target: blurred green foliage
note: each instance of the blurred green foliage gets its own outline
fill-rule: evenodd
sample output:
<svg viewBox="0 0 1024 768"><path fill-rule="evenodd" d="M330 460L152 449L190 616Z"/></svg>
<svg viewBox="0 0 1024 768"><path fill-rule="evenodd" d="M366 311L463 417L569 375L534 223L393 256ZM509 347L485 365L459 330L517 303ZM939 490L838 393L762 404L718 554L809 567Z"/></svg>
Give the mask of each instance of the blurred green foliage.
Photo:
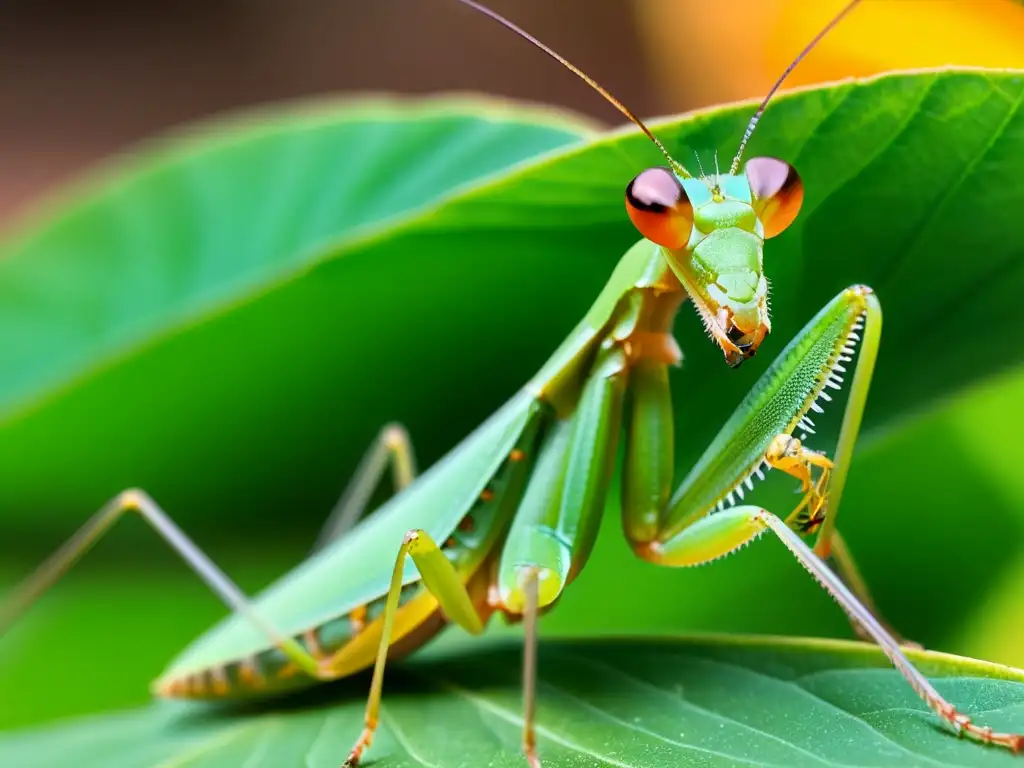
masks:
<svg viewBox="0 0 1024 768"><path fill-rule="evenodd" d="M437 458L524 383L584 311L635 234L622 210L622 191L631 176L660 157L634 130L592 140L579 121L510 105L379 104L261 115L199 132L100 174L9 237L0 261L0 363L0 468L0 583L11 583L107 498L128 485L143 486L251 591L298 561L370 439L383 422L397 418L409 426L424 466ZM1011 338L1024 277L1019 225L1024 159L1024 78L1014 73L953 72L894 76L781 96L765 117L748 153L783 156L800 170L808 195L797 225L766 246L766 269L772 281L773 330L759 358L732 372L685 308L676 329L686 358L674 381L680 468L694 459L785 340L840 288L861 281L877 289L885 312L881 356L840 520L885 615L907 635L932 647L1023 665L1024 483L1018 470L1022 348ZM224 611L138 523L116 533L0 646L0 727L145 701L147 677ZM675 633L691 629L849 635L843 616L779 547L765 542L710 568L680 572L646 565L629 554L612 504L591 564L541 626L546 633ZM751 109L744 104L666 121L655 129L684 162L696 148L708 168L715 152L729 159ZM753 500L784 512L795 502L791 486L774 478Z"/></svg>

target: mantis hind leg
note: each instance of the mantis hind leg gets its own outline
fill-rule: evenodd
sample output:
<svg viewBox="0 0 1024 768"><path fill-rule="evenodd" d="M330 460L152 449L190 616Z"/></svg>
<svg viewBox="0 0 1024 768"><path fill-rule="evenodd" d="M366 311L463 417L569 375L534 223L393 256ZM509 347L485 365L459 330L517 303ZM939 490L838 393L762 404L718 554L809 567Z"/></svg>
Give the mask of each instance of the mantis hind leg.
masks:
<svg viewBox="0 0 1024 768"><path fill-rule="evenodd" d="M831 551L828 562L834 566L837 574L864 605L902 646L918 649L923 649L922 645L903 636L882 616L858 567L845 541L837 528L832 531ZM852 622L854 630L862 639L872 640L858 623Z"/></svg>
<svg viewBox="0 0 1024 768"><path fill-rule="evenodd" d="M392 473L393 492L397 494L410 485L417 475L415 455L409 433L403 425L398 423L388 423L378 432L329 515L311 551L316 552L331 542L343 537L364 515L372 494L390 465Z"/></svg>
<svg viewBox="0 0 1024 768"><path fill-rule="evenodd" d="M472 634L479 634L483 631L486 614L482 617L459 573L426 531L415 529L406 533L397 555L384 611L382 633L374 665L371 687L367 702L363 730L343 764L343 768L354 768L359 764L363 754L372 742L379 723L384 673L403 584L406 558L412 557L427 589L437 600L446 617Z"/></svg>
<svg viewBox="0 0 1024 768"><path fill-rule="evenodd" d="M770 529L846 613L878 646L928 706L959 735L964 735L983 743L1004 746L1015 752L1024 750L1024 735L996 732L988 727L979 726L943 697L904 655L897 641L847 587L784 521L760 507L740 506L701 519L667 542L653 544L644 551L648 561L671 566L694 566L713 561L743 546Z"/></svg>
<svg viewBox="0 0 1024 768"><path fill-rule="evenodd" d="M96 512L70 539L15 590L0 607L0 637L87 552L127 513L137 513L178 553L187 564L227 606L243 616L306 673L315 678L326 677L315 658L295 639L284 634L259 615L239 588L171 519L145 492L133 489L122 492Z"/></svg>

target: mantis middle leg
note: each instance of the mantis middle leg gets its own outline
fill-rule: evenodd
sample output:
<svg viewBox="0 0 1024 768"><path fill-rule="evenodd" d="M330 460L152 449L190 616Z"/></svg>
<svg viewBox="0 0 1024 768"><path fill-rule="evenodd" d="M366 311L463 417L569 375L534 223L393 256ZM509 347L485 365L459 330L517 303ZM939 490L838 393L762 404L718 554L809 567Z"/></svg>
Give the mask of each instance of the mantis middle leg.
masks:
<svg viewBox="0 0 1024 768"><path fill-rule="evenodd" d="M329 543L342 537L363 517L373 492L390 465L392 476L393 492L397 494L412 484L417 474L415 455L409 434L404 425L392 422L382 427L367 450L348 483L329 515L313 547L312 552L320 550Z"/></svg>

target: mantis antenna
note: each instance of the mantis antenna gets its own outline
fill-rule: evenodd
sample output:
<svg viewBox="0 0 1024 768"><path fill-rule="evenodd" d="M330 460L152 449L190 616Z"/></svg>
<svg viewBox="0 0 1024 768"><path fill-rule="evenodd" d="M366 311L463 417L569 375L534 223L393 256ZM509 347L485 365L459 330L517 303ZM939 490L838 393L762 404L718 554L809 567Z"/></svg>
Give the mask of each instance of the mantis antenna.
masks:
<svg viewBox="0 0 1024 768"><path fill-rule="evenodd" d="M530 34L496 12L473 0L458 0L463 4L489 17L542 50L580 78L601 95L632 122L640 128L643 132L658 148L668 161L670 166L675 173L684 178L693 177L679 162L674 159L663 144L633 112L598 83L562 56Z"/></svg>
<svg viewBox="0 0 1024 768"><path fill-rule="evenodd" d="M821 30L787 67L774 84L767 95L763 100L748 124L740 143L737 153L730 167L730 174L735 175L738 171L743 152L759 121L772 98L782 84L795 68L818 43L858 4L861 0L852 0Z"/></svg>

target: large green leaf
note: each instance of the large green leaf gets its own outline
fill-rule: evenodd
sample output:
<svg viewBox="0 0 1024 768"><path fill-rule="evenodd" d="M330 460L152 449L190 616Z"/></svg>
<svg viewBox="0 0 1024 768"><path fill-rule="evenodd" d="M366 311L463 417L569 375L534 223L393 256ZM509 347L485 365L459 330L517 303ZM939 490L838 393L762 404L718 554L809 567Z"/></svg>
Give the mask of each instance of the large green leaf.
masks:
<svg viewBox="0 0 1024 768"><path fill-rule="evenodd" d="M1010 753L960 740L944 729L878 651L856 643L736 638L662 642L618 641L545 643L541 650L538 724L539 744L545 768L596 766L651 768L684 766L892 766L1016 766ZM364 678L312 697L241 711L165 705L0 736L0 764L14 768L65 766L72 754L75 768L147 768L161 766L275 768L336 768L362 726ZM518 751L520 732L519 649L503 645L475 646L394 668L388 678L381 730L369 755L373 768L424 766L441 768L526 765ZM944 694L982 722L1009 731L1024 729L1024 672L941 654L914 654L914 659Z"/></svg>
<svg viewBox="0 0 1024 768"><path fill-rule="evenodd" d="M582 120L546 110L479 101L429 100L422 102L363 101L263 112L200 126L105 168L18 230L0 252L0 324L7 330L0 341L0 422L4 430L4 497L10 516L58 508L78 518L84 493L91 503L125 481L163 484L150 474L183 478L206 499L194 511L207 512L221 497L231 466L206 474L192 459L248 441L264 410L284 414L307 398L306 385L322 388L319 397L349 406L367 395L358 384L374 385L372 350L424 321L395 310L396 293L413 290L428 307L447 299L434 285L450 277L451 265L434 266L424 260L443 252L413 248L403 254L408 262L363 261L364 275L347 277L348 292L336 293L309 275L314 268L341 255L340 243L372 243L417 215L420 219L466 186L555 147L576 143L587 133ZM290 448L268 432L257 438L254 455L288 454L303 443L301 417ZM329 359L348 373L333 381L319 365ZM296 305L282 306L276 302L292 286L301 286ZM407 371L404 352L398 346L385 356ZM207 337L204 322L217 329ZM357 388L347 392L343 377Z"/></svg>
<svg viewBox="0 0 1024 768"><path fill-rule="evenodd" d="M252 237L302 231L317 190L271 217L265 205L292 201L246 175L254 167L290 167L271 145L265 164L197 162L195 143L164 151L157 167L80 192L33 226L59 231L67 219L105 228L110 247L87 248L88 239L71 233L65 252L27 252L50 235L36 230L13 240L0 275L17 275L22 291L0 305L5 329L52 327L59 345L0 340L0 364L26 387L21 395L0 385L1 553L9 562L5 583L32 563L12 561L25 546L15 531L44 527L48 547L112 492L129 484L145 485L189 528L232 524L229 573L246 561L268 578L303 550L282 540L286 532L309 536L380 423L396 417L410 424L424 464L463 436L527 378L586 307L634 234L623 216L620 193L633 172L659 158L639 137L622 134L480 181L471 173L400 210L373 202L382 217L366 229L334 232L299 255L271 249L259 270L217 273L227 298L190 305L191 314L138 315L130 304L118 316L138 337L100 359L94 350L114 340L95 328L145 283L146 272L111 268L108 255L132 256L132 241L99 214L106 198L125 200L123 186L172 179L184 231L199 241L213 233L212 270L223 262L245 266ZM886 314L882 354L862 442L844 504L843 526L888 617L913 638L941 646L983 626L991 648L1019 654L1019 576L1024 561L1022 495L1006 496L993 479L1013 475L1020 451L1013 419L999 418L1024 390L1010 381L996 398L962 386L1020 361L1010 335L1016 298L1023 285L1017 221L1024 142L1019 103L1024 84L1019 73L955 73L894 76L783 96L763 120L751 151L793 159L808 185L807 210L792 230L767 245L776 326L759 359L730 372L685 309L677 327L687 359L675 380L680 464L692 459L787 337L842 285L865 281L878 288ZM679 573L636 562L609 514L593 561L548 619L550 631L667 631L682 627L846 633L843 617L778 545L761 544L710 568ZM57 600L41 605L15 653L0 646L0 675L18 684L0 691L1 710L31 694L43 700L83 675L97 687L75 689L79 712L103 697L144 692L145 676L215 617L216 607L197 585L187 599L155 578L153 589L133 575L152 570L153 542L136 561L102 550L115 564L103 592L71 607ZM730 156L750 107L731 107L665 123L657 129L686 161L690 145ZM87 284L107 299L79 316L48 300L49 283ZM524 123L551 147L583 133L504 113L508 123ZM245 152L263 129L251 127L215 142L225 158ZM285 145L303 144L302 117L284 116L273 122ZM961 399L911 424L896 420L953 393ZM387 121L413 131L424 115L392 104ZM346 182L314 165L295 175L325 185ZM536 146L477 167L483 175L541 148ZM198 189L238 192L190 198L194 174L212 174ZM1006 583L997 612L985 600L998 578ZM316 119L340 127L352 116L343 110ZM131 205L161 207L166 200L132 194ZM421 145L423 162L444 163L433 144ZM112 597L128 589L138 603L126 609ZM787 487L765 502L793 503ZM359 191L375 202L388 184ZM209 215L211 203L227 208L223 222ZM319 149L327 156L346 150L344 142ZM61 587L73 598L78 571ZM965 408L965 395L988 405ZM270 552L259 535L274 534Z"/></svg>
<svg viewBox="0 0 1024 768"><path fill-rule="evenodd" d="M245 524L249 535L281 528L270 516L288 507L293 526L314 526L382 420L408 421L426 460L434 459L520 385L579 317L635 233L622 212L622 190L631 175L660 156L635 130L566 150L474 185L472 179L578 134L569 129L497 126L464 114L436 127L416 108L391 107L382 125L352 129L350 111L320 112L316 118L277 116L270 124L175 148L77 196L14 240L0 266L2 422L0 503L10 517L60 508L73 520L126 484L143 484L179 516ZM762 122L749 151L786 157L798 166L807 186L806 210L792 229L767 245L776 330L762 352L766 359L836 290L854 281L876 286L887 314L883 347L866 425L874 428L980 376L1019 361L1021 348L1007 338L1024 278L1017 224L1024 131L1019 103L1024 81L1018 72L948 72L899 75L780 96ZM728 370L686 312L678 329L688 359L677 392L683 463L694 457L725 415L767 361L759 359L737 372ZM658 132L686 161L694 149L730 156L751 106L718 108L658 125ZM695 400L704 406L697 415L684 407Z"/></svg>

